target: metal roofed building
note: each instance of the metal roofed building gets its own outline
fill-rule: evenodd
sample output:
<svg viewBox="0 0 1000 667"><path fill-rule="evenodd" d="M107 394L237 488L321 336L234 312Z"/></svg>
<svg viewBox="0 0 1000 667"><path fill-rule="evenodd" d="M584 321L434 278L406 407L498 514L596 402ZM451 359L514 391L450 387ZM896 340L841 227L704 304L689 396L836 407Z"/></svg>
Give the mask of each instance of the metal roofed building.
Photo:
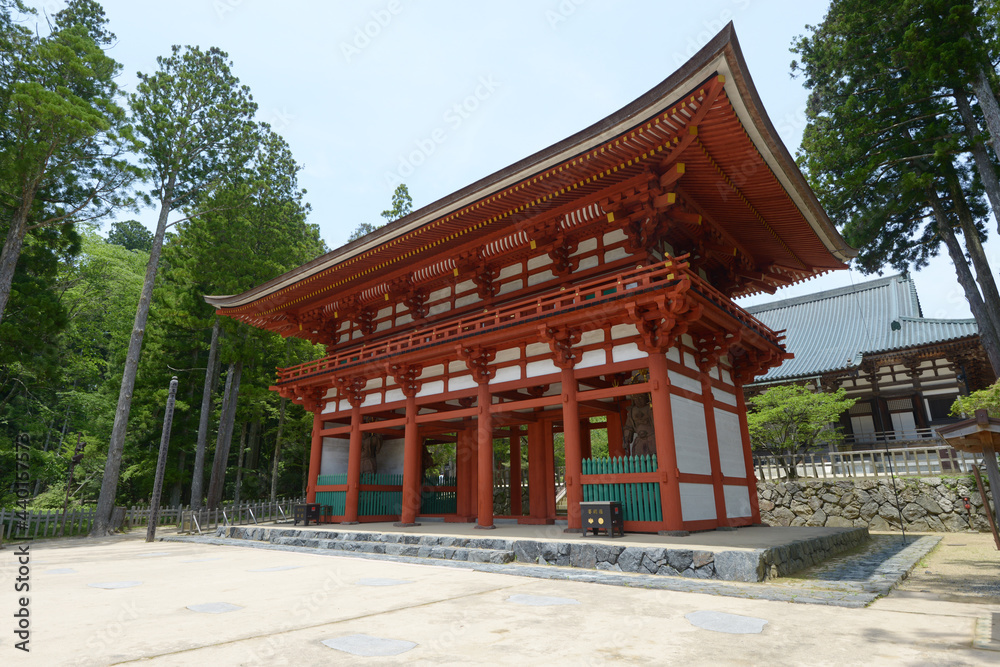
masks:
<svg viewBox="0 0 1000 667"><path fill-rule="evenodd" d="M864 447L879 440L916 441L931 437L930 426L954 421L947 413L956 396L987 387L995 378L982 349L975 320L924 319L914 281L902 273L848 287L746 308L773 331L784 331L786 349L795 356L746 385L747 395L758 393L773 384L806 383L830 391L845 387L848 396L860 399L842 420L848 443Z"/></svg>

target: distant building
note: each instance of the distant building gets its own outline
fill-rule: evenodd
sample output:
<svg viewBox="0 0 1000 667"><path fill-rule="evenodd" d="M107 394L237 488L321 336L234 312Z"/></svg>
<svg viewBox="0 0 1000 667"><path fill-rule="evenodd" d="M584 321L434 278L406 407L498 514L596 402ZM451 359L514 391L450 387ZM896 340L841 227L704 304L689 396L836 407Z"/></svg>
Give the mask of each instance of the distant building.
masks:
<svg viewBox="0 0 1000 667"><path fill-rule="evenodd" d="M794 356L743 387L748 398L775 384L809 384L830 392L843 386L848 396L859 399L849 413L842 416L846 446L864 450L877 442L915 443L933 436L930 427L955 421L948 413L956 397L987 387L996 379L983 351L975 320L924 319L913 280L908 275L896 275L851 286L747 308L756 318L775 331L785 330L785 346Z"/></svg>

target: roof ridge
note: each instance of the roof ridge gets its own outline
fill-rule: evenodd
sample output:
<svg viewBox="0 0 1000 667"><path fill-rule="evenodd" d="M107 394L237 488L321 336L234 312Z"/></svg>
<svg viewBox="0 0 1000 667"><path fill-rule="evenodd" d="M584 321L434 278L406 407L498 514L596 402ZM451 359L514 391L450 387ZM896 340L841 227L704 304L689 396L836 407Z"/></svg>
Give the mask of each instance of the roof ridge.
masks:
<svg viewBox="0 0 1000 667"><path fill-rule="evenodd" d="M904 272L857 284L836 288L815 293L786 299L774 302L745 307L746 311L753 314L829 299L836 298L874 289L884 287L901 278L911 281Z"/></svg>
<svg viewBox="0 0 1000 667"><path fill-rule="evenodd" d="M935 323L945 323L968 324L977 324L976 318L934 318L918 317L900 316L897 320L904 321Z"/></svg>

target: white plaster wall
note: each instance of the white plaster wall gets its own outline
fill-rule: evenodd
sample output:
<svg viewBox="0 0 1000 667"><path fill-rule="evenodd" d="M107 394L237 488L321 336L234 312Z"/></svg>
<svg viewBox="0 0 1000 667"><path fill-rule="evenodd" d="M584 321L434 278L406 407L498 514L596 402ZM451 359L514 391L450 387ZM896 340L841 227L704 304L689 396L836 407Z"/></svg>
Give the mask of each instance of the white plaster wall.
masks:
<svg viewBox="0 0 1000 667"><path fill-rule="evenodd" d="M701 394L702 390L701 382L683 374L671 370L667 372L671 384L677 387L694 393Z"/></svg>
<svg viewBox="0 0 1000 667"><path fill-rule="evenodd" d="M377 464L379 474L403 474L404 470L404 439L395 439L393 440L384 440L378 455Z"/></svg>
<svg viewBox="0 0 1000 667"><path fill-rule="evenodd" d="M721 473L727 477L746 478L746 471L739 417L735 414L716 408L715 411L716 427L719 449Z"/></svg>
<svg viewBox="0 0 1000 667"><path fill-rule="evenodd" d="M670 396L678 470L683 473L702 474L711 474L711 465L708 447L707 429L705 419L704 409L702 404L680 396Z"/></svg>
<svg viewBox="0 0 1000 667"><path fill-rule="evenodd" d="M682 520L687 521L709 520L717 518L713 486L708 484L679 483L679 489L681 498Z"/></svg>
<svg viewBox="0 0 1000 667"><path fill-rule="evenodd" d="M325 437L323 439L321 461L319 474L324 475L343 474L347 472L349 442L345 439Z"/></svg>
<svg viewBox="0 0 1000 667"><path fill-rule="evenodd" d="M723 489L726 506L726 511L727 517L731 518L750 517L752 513L749 495L749 490L747 486L742 486L724 485Z"/></svg>

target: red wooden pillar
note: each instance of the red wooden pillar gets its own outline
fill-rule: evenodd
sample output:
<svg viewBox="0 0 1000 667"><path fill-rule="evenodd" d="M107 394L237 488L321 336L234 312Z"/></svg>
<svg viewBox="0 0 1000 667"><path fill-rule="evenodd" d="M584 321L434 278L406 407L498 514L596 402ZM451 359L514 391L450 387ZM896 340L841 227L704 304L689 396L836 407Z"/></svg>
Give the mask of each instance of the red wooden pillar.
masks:
<svg viewBox="0 0 1000 667"><path fill-rule="evenodd" d="M542 434L543 436L542 447L544 459L544 474L545 478L544 485L546 517L555 519L556 513L554 438L553 422L550 419L543 422Z"/></svg>
<svg viewBox="0 0 1000 667"><path fill-rule="evenodd" d="M737 405L746 470L746 481L750 503L752 520L754 524L761 524L758 494L748 427L746 415L746 405L742 385L734 377Z"/></svg>
<svg viewBox="0 0 1000 667"><path fill-rule="evenodd" d="M616 412L607 414L607 436L609 456L613 458L625 456L621 418L620 413Z"/></svg>
<svg viewBox="0 0 1000 667"><path fill-rule="evenodd" d="M580 426L581 444L580 448L581 452L581 459L587 459L592 458L592 427L589 418L580 419Z"/></svg>
<svg viewBox="0 0 1000 667"><path fill-rule="evenodd" d="M307 503L315 503L317 481L320 470L322 457L322 436L319 434L323 427L323 421L320 415L323 406L317 406L314 414L308 475L307 480Z"/></svg>
<svg viewBox="0 0 1000 667"><path fill-rule="evenodd" d="M360 480L362 445L362 433L361 429L362 419L360 408L362 397L352 395L349 399L351 406L351 427L349 445L347 483L344 524L358 524L358 514L360 487Z"/></svg>
<svg viewBox="0 0 1000 667"><path fill-rule="evenodd" d="M577 385L571 364L561 369L563 409L563 421L566 473L566 487L568 531L577 533L582 527L579 503L583 501L582 482L582 460L579 409L577 397Z"/></svg>
<svg viewBox="0 0 1000 667"><path fill-rule="evenodd" d="M521 431L520 426L510 428L510 460L509 471L510 475L511 513L514 516L521 516L523 512L522 503L521 464Z"/></svg>
<svg viewBox="0 0 1000 667"><path fill-rule="evenodd" d="M457 515L465 521L475 515L476 497L478 488L476 480L475 434L464 424L462 429L457 432L456 455L457 503Z"/></svg>
<svg viewBox="0 0 1000 667"><path fill-rule="evenodd" d="M547 494L551 494L552 484L551 477L546 484L546 473L547 469L544 452L544 443L543 424L540 422L528 423L527 431L528 447L529 501L529 511L531 519L538 520L547 518Z"/></svg>
<svg viewBox="0 0 1000 667"><path fill-rule="evenodd" d="M705 418L712 479L717 518L719 526L727 526L732 525L727 515L718 439L711 379L707 372L701 371L700 377Z"/></svg>
<svg viewBox="0 0 1000 667"><path fill-rule="evenodd" d="M648 361L651 387L652 409L659 477L660 493L663 521L667 531L683 531L683 523L674 435L667 360L665 354L660 351L650 351Z"/></svg>
<svg viewBox="0 0 1000 667"><path fill-rule="evenodd" d="M492 399L488 385L488 378L479 379L477 396L478 400L477 431L478 465L478 518L476 528L481 529L491 529L495 528L493 521L493 440L492 417L490 410Z"/></svg>
<svg viewBox="0 0 1000 667"><path fill-rule="evenodd" d="M417 421L416 390L405 386L403 390L406 397L406 405L405 409L406 419L404 435L404 467L402 497L402 505L400 521L394 525L400 527L406 527L420 525L415 521L420 509L421 499L421 461L422 455Z"/></svg>

